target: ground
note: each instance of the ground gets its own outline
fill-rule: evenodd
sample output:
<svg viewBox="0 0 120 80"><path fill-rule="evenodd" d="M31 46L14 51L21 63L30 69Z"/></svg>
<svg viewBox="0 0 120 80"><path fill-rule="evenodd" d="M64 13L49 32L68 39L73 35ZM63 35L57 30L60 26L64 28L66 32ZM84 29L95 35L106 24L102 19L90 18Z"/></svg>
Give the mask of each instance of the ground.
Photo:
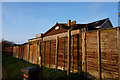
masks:
<svg viewBox="0 0 120 80"><path fill-rule="evenodd" d="M28 67L35 66L35 67L39 67L40 66L36 64L32 64L26 61L19 59L8 56L2 55L2 72L3 80L22 80L23 78L23 72L22 74L21 69ZM82 74L84 73L71 73L69 77L66 75L66 71L59 70L48 68L43 67L43 71L42 76L43 74L43 80L89 80L87 79L86 79L84 75Z"/></svg>

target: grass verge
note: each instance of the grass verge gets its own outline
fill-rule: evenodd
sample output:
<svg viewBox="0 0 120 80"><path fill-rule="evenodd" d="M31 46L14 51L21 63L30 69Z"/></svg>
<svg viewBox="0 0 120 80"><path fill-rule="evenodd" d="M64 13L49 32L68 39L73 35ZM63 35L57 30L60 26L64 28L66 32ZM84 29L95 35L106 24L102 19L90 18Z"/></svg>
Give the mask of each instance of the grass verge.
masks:
<svg viewBox="0 0 120 80"><path fill-rule="evenodd" d="M35 67L39 67L40 66L36 64L32 64L26 61L19 59L8 56L2 55L2 70L3 80L23 80L23 75L21 71L21 69L28 67L35 66ZM54 69L43 67L43 80L89 80L84 77L83 73L71 73L69 77L65 74L68 72L56 69Z"/></svg>

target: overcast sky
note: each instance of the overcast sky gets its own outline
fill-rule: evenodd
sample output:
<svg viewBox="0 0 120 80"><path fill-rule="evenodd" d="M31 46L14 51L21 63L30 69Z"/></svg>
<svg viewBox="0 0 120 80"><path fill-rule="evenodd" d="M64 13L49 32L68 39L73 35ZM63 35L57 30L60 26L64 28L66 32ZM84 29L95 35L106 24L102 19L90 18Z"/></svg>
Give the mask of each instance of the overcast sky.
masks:
<svg viewBox="0 0 120 80"><path fill-rule="evenodd" d="M55 22L62 23L67 23L67 21L68 19L75 20L79 23L84 24L95 21L100 20L105 18L109 18L115 28L116 27L118 26L118 3L116 2L90 2L92 3L84 2L67 2L63 3L59 2L38 2L4 2L2 5L2 37L7 40L12 41L16 43L24 43L28 41L28 39L34 38L36 34L43 33L47 31L49 29L57 23Z"/></svg>

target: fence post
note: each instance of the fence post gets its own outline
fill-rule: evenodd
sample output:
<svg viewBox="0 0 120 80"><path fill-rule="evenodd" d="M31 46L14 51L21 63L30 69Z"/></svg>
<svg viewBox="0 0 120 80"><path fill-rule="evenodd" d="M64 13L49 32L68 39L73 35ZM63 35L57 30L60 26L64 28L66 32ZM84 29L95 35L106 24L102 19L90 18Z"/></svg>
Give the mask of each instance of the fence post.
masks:
<svg viewBox="0 0 120 80"><path fill-rule="evenodd" d="M41 42L40 40L39 49L39 53L40 51L39 56L40 66L42 69L42 60L41 49Z"/></svg>
<svg viewBox="0 0 120 80"><path fill-rule="evenodd" d="M70 29L68 31L68 54L67 58L68 56L67 65L67 74L69 77L70 72L70 68L71 64L70 65L71 61L70 63L71 53L71 20L68 20L68 25Z"/></svg>
<svg viewBox="0 0 120 80"><path fill-rule="evenodd" d="M64 47L63 45L64 49L63 60L63 70L65 70L65 36L64 38Z"/></svg>
<svg viewBox="0 0 120 80"><path fill-rule="evenodd" d="M72 72L74 72L74 36L72 36Z"/></svg>
<svg viewBox="0 0 120 80"><path fill-rule="evenodd" d="M120 80L120 28L117 28L117 37L118 49L118 64L119 68L118 66L119 71L118 72L118 76L119 80Z"/></svg>
<svg viewBox="0 0 120 80"><path fill-rule="evenodd" d="M45 66L45 59L46 47L46 42L45 40L44 49L44 68Z"/></svg>
<svg viewBox="0 0 120 80"><path fill-rule="evenodd" d="M102 76L101 75L101 47L100 34L100 30L98 30L97 33L97 37L98 49L98 70L99 80L101 80Z"/></svg>
<svg viewBox="0 0 120 80"><path fill-rule="evenodd" d="M87 74L87 65L86 52L86 29L83 29L82 32L82 69L85 73L86 76Z"/></svg>
<svg viewBox="0 0 120 80"><path fill-rule="evenodd" d="M50 39L50 43L49 54L49 67L50 69L51 59L51 41Z"/></svg>
<svg viewBox="0 0 120 80"><path fill-rule="evenodd" d="M55 65L56 63L56 70L58 66L58 45L59 47L58 42L58 35L56 38L56 60Z"/></svg>

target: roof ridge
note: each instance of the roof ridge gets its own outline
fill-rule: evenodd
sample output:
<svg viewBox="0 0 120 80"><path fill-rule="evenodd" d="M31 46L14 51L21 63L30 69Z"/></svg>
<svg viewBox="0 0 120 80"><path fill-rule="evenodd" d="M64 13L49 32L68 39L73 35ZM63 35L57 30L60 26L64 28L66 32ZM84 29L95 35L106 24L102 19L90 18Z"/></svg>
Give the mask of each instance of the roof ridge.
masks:
<svg viewBox="0 0 120 80"><path fill-rule="evenodd" d="M86 23L89 24L94 23L100 21L106 20L110 18L105 18L105 19L93 21L94 22Z"/></svg>

